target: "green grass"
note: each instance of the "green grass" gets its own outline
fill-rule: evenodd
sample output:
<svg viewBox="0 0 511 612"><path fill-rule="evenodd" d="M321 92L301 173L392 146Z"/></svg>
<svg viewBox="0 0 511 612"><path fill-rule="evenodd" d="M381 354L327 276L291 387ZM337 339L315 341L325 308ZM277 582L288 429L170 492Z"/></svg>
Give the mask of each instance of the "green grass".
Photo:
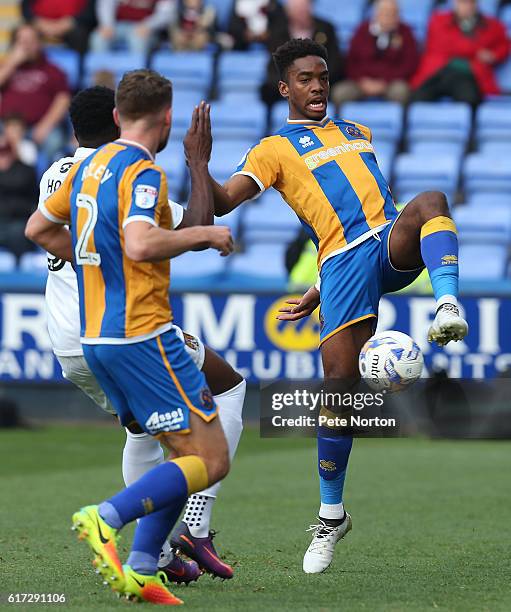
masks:
<svg viewBox="0 0 511 612"><path fill-rule="evenodd" d="M310 537L304 530L313 519L318 504L314 446L311 440L260 440L254 431L246 431L230 477L225 484L214 514L214 527L220 531L217 542L226 559L236 566L235 578L227 583L205 577L189 588L175 588L190 610L247 611L251 610L386 611L444 610L507 611L511 610L511 589L509 577L511 443L404 440L359 440L355 444L345 495L355 528L338 547L335 560L327 574L306 577L301 570L301 559ZM126 604L103 587L91 569L89 551L69 530L71 513L81 505L100 500L121 487L120 466L123 432L113 427L55 427L31 431L0 432L0 591L4 594L11 592L67 593L65 609L100 610L126 609ZM2 605L1 609L32 609L37 606ZM124 551L132 534L129 530L122 541Z"/></svg>

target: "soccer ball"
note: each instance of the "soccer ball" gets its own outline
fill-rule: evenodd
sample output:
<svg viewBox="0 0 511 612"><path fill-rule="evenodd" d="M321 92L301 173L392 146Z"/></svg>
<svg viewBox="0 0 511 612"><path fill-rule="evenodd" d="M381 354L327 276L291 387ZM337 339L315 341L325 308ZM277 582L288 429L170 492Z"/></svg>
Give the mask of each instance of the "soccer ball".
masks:
<svg viewBox="0 0 511 612"><path fill-rule="evenodd" d="M412 338L401 332L392 330L377 333L367 341L360 352L359 361L359 368L361 376L372 389L379 392L383 391L394 392L402 390L417 380L421 375L424 363L423 355L419 347Z"/></svg>

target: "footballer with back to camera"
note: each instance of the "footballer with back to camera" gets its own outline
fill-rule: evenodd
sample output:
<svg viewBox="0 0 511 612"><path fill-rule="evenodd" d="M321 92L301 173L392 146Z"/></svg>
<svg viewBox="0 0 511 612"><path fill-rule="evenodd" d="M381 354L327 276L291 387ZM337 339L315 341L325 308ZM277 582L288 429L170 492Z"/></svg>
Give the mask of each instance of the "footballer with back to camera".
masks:
<svg viewBox="0 0 511 612"><path fill-rule="evenodd" d="M57 257L75 263L80 301L81 340L86 361L109 399L123 426L135 422L170 448L169 459L151 469L132 484L101 503L83 507L73 515L73 527L92 550L96 568L113 590L131 597L161 604L174 605L183 603L166 588L157 564L162 546L185 505L187 497L220 481L229 471L228 447L217 414L217 408L203 374L196 366L173 327L169 296L169 259L187 251L214 248L226 257L234 249L229 228L202 226L174 230L165 173L154 163L155 154L167 145L172 121L172 89L170 81L151 70L137 70L125 73L116 91L114 118L120 129L120 138L101 147L70 168L62 186L47 199L27 224L27 236ZM204 197L212 198L207 168L211 147L205 138L187 160L193 178L201 183ZM118 531L125 525L139 518L127 564L121 565L117 549ZM208 129L209 113L195 109L192 122L201 133Z"/></svg>
<svg viewBox="0 0 511 612"><path fill-rule="evenodd" d="M45 294L49 334L55 354L60 363L64 376L77 386L105 411L115 415L114 409L85 361L80 340L80 321L77 279L71 264L48 255L49 271ZM233 569L219 558L213 543L214 532L210 530L211 512L221 483L191 496L187 503L182 521L172 534L172 547L184 552L194 560L190 562L175 554L167 541L164 545L164 550L159 565L171 581L188 583L199 578L201 570L222 578L232 578ZM113 118L115 103L113 90L96 86L78 92L70 104L70 120L79 146L73 157L66 157L54 163L41 178L39 207L43 206L48 197L59 187L72 165L88 156L101 146L119 138L119 129ZM236 450L242 431L242 411L246 387L244 379L225 361L196 337L182 331L176 324L175 329L185 343L185 348L199 368L203 370L219 409L219 415L227 441L231 460ZM138 424L131 424L126 429L126 439L122 461L123 478L127 486L148 470L163 461L163 450L158 440L143 431ZM174 226L178 228L212 224L214 211L208 209L209 198L203 197L200 182L193 180L187 209L170 200ZM196 146L199 138L211 139L210 131L201 135L193 124L184 142L185 149ZM204 114L206 107L202 104L199 111Z"/></svg>
<svg viewBox="0 0 511 612"><path fill-rule="evenodd" d="M230 179L222 187L212 179L217 217L227 214L243 202L251 199L273 186L296 214L318 250L318 283L299 300L290 300L277 317L284 321L296 321L310 314L320 305L320 348L326 385L342 382L348 390L359 381L358 359L361 348L374 333L380 297L409 285L424 268L428 270L437 304L436 316L428 332L428 340L442 345L462 339L469 327L458 311L458 245L456 229L444 193L432 191L419 194L398 214L389 187L377 164L369 128L346 119L332 120L327 114L329 91L328 55L323 46L310 39L292 39L277 49L273 57L280 76L279 92L289 105L289 119L276 134L263 139L249 150ZM309 527L314 536L303 558L303 572L318 573L327 569L332 560L336 543L348 533L352 525L351 516L344 510L343 491L348 461L352 446L352 437L325 427L318 427L317 437L320 504L318 523Z"/></svg>

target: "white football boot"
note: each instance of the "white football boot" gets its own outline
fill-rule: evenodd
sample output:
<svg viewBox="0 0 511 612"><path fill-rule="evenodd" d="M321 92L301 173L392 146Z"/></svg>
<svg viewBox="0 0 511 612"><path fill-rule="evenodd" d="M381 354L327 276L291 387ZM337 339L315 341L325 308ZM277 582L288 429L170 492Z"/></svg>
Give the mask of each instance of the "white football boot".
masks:
<svg viewBox="0 0 511 612"><path fill-rule="evenodd" d="M327 569L331 563L333 558L335 545L341 539L352 529L352 518L347 512L345 519L339 526L332 526L328 525L319 517L319 524L311 525L307 531L313 531L313 539L304 556L303 563L303 571L306 573L320 573Z"/></svg>
<svg viewBox="0 0 511 612"><path fill-rule="evenodd" d="M453 340L458 341L464 338L468 332L468 323L460 316L458 307L453 304L448 303L444 303L437 311L435 318L428 332L428 342L436 342L439 346L443 346Z"/></svg>

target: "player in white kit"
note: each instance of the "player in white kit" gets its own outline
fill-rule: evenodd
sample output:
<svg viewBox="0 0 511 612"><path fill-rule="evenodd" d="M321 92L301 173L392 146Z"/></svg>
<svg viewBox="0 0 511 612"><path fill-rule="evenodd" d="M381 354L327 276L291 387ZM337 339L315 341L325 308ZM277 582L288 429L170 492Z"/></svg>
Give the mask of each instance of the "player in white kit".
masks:
<svg viewBox="0 0 511 612"><path fill-rule="evenodd" d="M115 411L85 361L80 341L80 322L77 280L71 264L48 254L49 273L45 292L49 333L54 352L62 368L64 377L76 385L104 410L115 416ZM220 483L189 498L183 520L172 534L172 545L194 560L187 563L173 553L169 544L163 552L160 565L171 581L187 583L198 578L203 570L221 578L232 578L233 569L218 557L212 542L214 534L209 528L212 508ZM73 157L66 157L54 163L41 178L39 206L61 185L73 164L89 156L100 146L118 138L118 129L113 120L114 91L103 87L94 87L81 91L73 98L70 109L70 117L79 145ZM242 431L242 411L247 383L232 367L210 349L206 348L199 338L183 332L179 327L175 326L194 362L204 373L219 409L219 415L229 447L230 459L234 456ZM129 485L150 469L164 460L163 451L158 441L135 426L126 429L127 437L123 453L122 469L125 485ZM212 211L203 210L200 195L195 193L193 185L187 210L170 200L174 228L214 223ZM186 137L185 145L194 146L193 137Z"/></svg>

